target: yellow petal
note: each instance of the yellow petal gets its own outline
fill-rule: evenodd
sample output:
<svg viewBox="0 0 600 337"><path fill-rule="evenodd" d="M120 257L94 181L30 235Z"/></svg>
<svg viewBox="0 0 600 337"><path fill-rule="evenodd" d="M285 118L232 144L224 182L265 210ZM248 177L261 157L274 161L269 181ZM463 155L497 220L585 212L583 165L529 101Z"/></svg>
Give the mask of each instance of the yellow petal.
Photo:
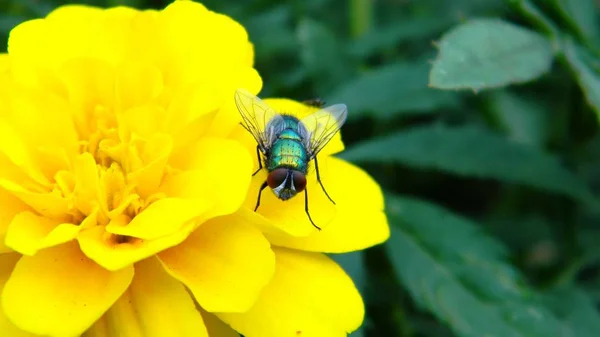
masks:
<svg viewBox="0 0 600 337"><path fill-rule="evenodd" d="M331 253L342 253L365 249L384 242L388 239L390 234L386 214L382 211L362 211L354 207L339 206L338 211L338 216L329 224L322 231L313 233L305 237L295 237L285 233L272 231L264 234L273 245L298 249L308 251Z"/></svg>
<svg viewBox="0 0 600 337"><path fill-rule="evenodd" d="M330 172L339 172L339 175L331 175L326 185L327 189L337 187L336 199L337 207L336 217L320 231L316 231L304 237L296 237L281 231L265 231L265 235L273 245L318 252L335 253L341 253L364 249L383 242L389 238L390 232L389 225L383 207L382 193L378 185L367 173L355 166L337 158L332 157L328 160ZM313 203L309 201L311 208Z"/></svg>
<svg viewBox="0 0 600 337"><path fill-rule="evenodd" d="M149 139L144 146L143 153L141 153L141 157L144 166L128 175L128 181L136 185L136 190L141 197L145 199L155 192L162 181L169 156L172 150L172 141L171 137L164 134L153 134Z"/></svg>
<svg viewBox="0 0 600 337"><path fill-rule="evenodd" d="M245 149L236 142L231 140L207 137L189 149L178 158L172 159L173 165L179 169L186 171L179 175L175 175L167 179L160 190L170 196L186 198L204 198L209 197L214 203L216 207L210 212L211 216L218 216L232 213L240 207L246 195L251 176L251 156Z"/></svg>
<svg viewBox="0 0 600 337"><path fill-rule="evenodd" d="M74 157L78 151L78 136L73 122L71 110L66 99L42 90L20 89L15 93L10 112L4 116L27 147L35 157L35 162L47 178L51 178L57 170L68 168L70 158Z"/></svg>
<svg viewBox="0 0 600 337"><path fill-rule="evenodd" d="M208 311L242 312L250 308L258 296L261 290L271 279L275 267L273 254L267 241L257 229L243 223L229 221L228 217L222 217L204 223L181 244L160 253L159 257L170 274L182 282L189 288L200 305Z"/></svg>
<svg viewBox="0 0 600 337"><path fill-rule="evenodd" d="M89 258L108 270L116 271L142 260L168 248L176 245L184 241L197 225L193 223L188 223L179 231L171 235L152 240L145 240L129 237L124 242L116 235L106 232L105 226L96 226L83 231L79 234L78 239L81 249Z"/></svg>
<svg viewBox="0 0 600 337"><path fill-rule="evenodd" d="M43 250L31 257L25 256L20 259L1 293L2 307L7 317L19 328L39 335L74 336L81 334L95 322L125 291L133 278L133 266L116 272L110 272L102 268L82 254L75 241Z"/></svg>
<svg viewBox="0 0 600 337"><path fill-rule="evenodd" d="M272 222L271 223L290 235L295 236L306 236L317 231L310 221L305 210L305 193L308 193L308 206L309 212L314 223L322 229L327 227L330 222L336 217L338 210L334 204L329 200L316 180L315 173L309 172L306 177L307 181L306 189L289 200L283 201L277 198L273 191L268 187L264 189L261 195L259 208L256 212ZM253 177L244 205L253 211L257 202L260 187L267 178L267 174L266 170L262 170ZM320 164L320 169L322 181L329 194L338 205L340 204L340 192L337 188L338 186L331 183L332 177L336 175L329 171L326 167L322 168Z"/></svg>
<svg viewBox="0 0 600 337"><path fill-rule="evenodd" d="M115 69L107 61L94 58L78 58L68 60L60 69L58 72L60 79L65 86L66 94L73 112L73 121L77 130L83 139L87 139L92 131L96 130L98 126L95 114L99 111L105 110L109 107L114 106L115 78ZM109 120L108 123L114 123L114 120Z"/></svg>
<svg viewBox="0 0 600 337"><path fill-rule="evenodd" d="M0 186L9 192L29 206L38 213L46 217L59 220L68 220L67 214L69 207L69 201L61 195L60 191L56 190L49 193L39 193L30 191L16 183L0 178Z"/></svg>
<svg viewBox="0 0 600 337"><path fill-rule="evenodd" d="M106 226L106 231L114 234L134 237L146 240L151 240L171 235L178 232L190 221L200 217L213 208L213 201L208 201L209 195L206 195L205 199L197 199L167 198L159 200L153 203L133 218L129 224L124 226L110 224Z"/></svg>
<svg viewBox="0 0 600 337"><path fill-rule="evenodd" d="M234 330L226 324L213 314L207 312L201 308L198 309L202 315L207 332L209 337L239 337L240 335Z"/></svg>
<svg viewBox="0 0 600 337"><path fill-rule="evenodd" d="M5 242L7 246L22 254L32 256L41 249L61 244L74 239L79 231L81 227L74 224L64 223L37 215L29 211L25 211L18 214L14 217L8 229Z"/></svg>
<svg viewBox="0 0 600 337"><path fill-rule="evenodd" d="M86 215L90 214L94 209L98 208L100 204L99 197L99 179L97 165L93 156L89 153L83 153L76 157L74 163L74 174L75 182L73 195L76 208Z"/></svg>
<svg viewBox="0 0 600 337"><path fill-rule="evenodd" d="M358 242L349 242L347 247L331 248L335 251L355 250L351 247L368 246L377 243L389 235L389 230L387 222L381 222L381 212L383 208L383 196L379 187L365 172L354 166L334 157L319 157L319 169L322 183L336 205L329 200L316 180L316 172L309 170L307 177L308 205L310 214L315 224L325 231L327 227L334 226L329 231L340 229L342 222L349 221L356 222L346 226L355 230L347 236L356 235L352 240ZM262 194L260 206L257 212L262 215L273 224L289 235L299 237L304 237L318 234L316 229L311 224L305 211L305 192L300 193L290 200L284 201L279 200L270 189L266 188ZM253 178L249 192L244 205L250 209L254 209L260 185L266 178L267 173L263 170ZM366 231L367 226L372 232L363 240L356 231ZM371 222L371 216L375 217L377 221ZM353 215L346 214L352 210ZM339 242L335 244L344 245Z"/></svg>
<svg viewBox="0 0 600 337"><path fill-rule="evenodd" d="M235 80L226 84L220 91L226 95L223 95L224 101L210 128L209 134L216 137L228 136L236 129L240 128L241 116L235 104L233 99L235 91L239 88L244 88L253 93L258 93L262 87L262 79L256 70L252 68L242 68L230 71L229 76Z"/></svg>
<svg viewBox="0 0 600 337"><path fill-rule="evenodd" d="M163 90L163 80L161 72L154 66L147 64L132 63L128 63L122 64L117 71L116 84L115 89L117 108L119 112L126 112L128 109L153 104ZM138 122L145 123L143 120Z"/></svg>
<svg viewBox="0 0 600 337"><path fill-rule="evenodd" d="M20 254L2 254L0 257L0 292L3 289L6 282L10 276L14 268L20 257ZM12 337L35 337L36 335L26 332L17 328L4 314L3 310L0 307L0 330L3 336Z"/></svg>
<svg viewBox="0 0 600 337"><path fill-rule="evenodd" d="M104 315L91 326L86 332L81 335L81 337L113 337L115 336L113 332L109 326L105 315Z"/></svg>
<svg viewBox="0 0 600 337"><path fill-rule="evenodd" d="M93 326L90 330L101 330L89 336L103 336L99 332L105 329L117 332L119 336L136 337L208 337L201 314L196 309L193 300L182 284L167 274L156 258L150 258L135 264L135 276L128 290L104 316L99 324Z"/></svg>
<svg viewBox="0 0 600 337"><path fill-rule="evenodd" d="M12 249L8 248L5 243L5 239L7 230L15 215L21 212L25 211L30 208L10 193L0 188L0 205L3 205L0 208L0 254L6 253L12 251Z"/></svg>
<svg viewBox="0 0 600 337"><path fill-rule="evenodd" d="M48 185L49 181L39 169L30 150L27 146L25 142L14 129L7 120L0 120L0 151L7 156L10 160L14 164L27 174L29 178L43 185Z"/></svg>
<svg viewBox="0 0 600 337"><path fill-rule="evenodd" d="M169 51L169 55L179 62L170 65L172 77L177 77L180 82L194 82L204 79L213 79L217 81L233 78L231 71L235 71L242 67L248 67L247 58L250 47L247 34L243 27L229 17L208 11L205 7L198 3L190 1L175 1L159 14L158 21L159 28L164 40L164 48ZM219 34L206 34L211 31L218 31ZM216 74L228 74L222 77ZM207 52L208 46L212 52Z"/></svg>
<svg viewBox="0 0 600 337"><path fill-rule="evenodd" d="M162 107L157 105L145 105L131 108L122 113L120 117L119 125L121 137L122 140L128 140L132 134L140 137L144 139L148 139L152 136L158 133L163 133L167 130L165 124L168 117L166 110Z"/></svg>
<svg viewBox="0 0 600 337"><path fill-rule="evenodd" d="M262 292L257 302L247 313L220 313L216 315L245 336L250 337L308 336L315 337L344 337L359 327L364 317L364 306L361 298L352 281L338 265L324 255L284 249L274 249L276 256L276 272L271 282Z"/></svg>
<svg viewBox="0 0 600 337"><path fill-rule="evenodd" d="M174 95L168 107L166 124L170 132L175 136L177 141L182 137L181 133L193 132L193 130L185 131L186 127L195 121L211 112L215 112L221 106L222 102L218 89L209 83L195 83L177 91ZM194 133L202 135L204 133L202 128L196 128ZM206 130L210 125L210 119L201 125ZM178 144L186 144L188 143L179 141Z"/></svg>

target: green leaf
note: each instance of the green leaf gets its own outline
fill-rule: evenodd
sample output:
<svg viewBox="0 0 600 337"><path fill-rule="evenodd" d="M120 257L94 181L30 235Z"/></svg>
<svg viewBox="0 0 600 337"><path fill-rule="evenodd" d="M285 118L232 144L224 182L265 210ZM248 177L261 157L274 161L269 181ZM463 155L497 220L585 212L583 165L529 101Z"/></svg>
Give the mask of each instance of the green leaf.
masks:
<svg viewBox="0 0 600 337"><path fill-rule="evenodd" d="M385 163L398 163L418 168L443 170L459 175L486 178L520 184L570 196L587 202L593 198L587 186L572 173L562 166L554 157L537 149L507 140L491 132L475 126L451 127L436 125L415 128L355 145L341 154L343 158L356 162Z"/></svg>
<svg viewBox="0 0 600 337"><path fill-rule="evenodd" d="M349 43L349 52L354 56L361 58L365 58L375 53L388 48L394 48L398 43L426 38L434 34L439 33L456 21L448 18L430 17L417 17L410 20L397 20L388 26L380 28L375 28L359 38Z"/></svg>
<svg viewBox="0 0 600 337"><path fill-rule="evenodd" d="M300 45L300 54L301 60L311 76L318 91L322 93L328 92L333 88L344 81L349 77L347 60L341 51L342 49L337 37L324 25L310 19L303 19L300 23L297 29L297 34Z"/></svg>
<svg viewBox="0 0 600 337"><path fill-rule="evenodd" d="M577 327L577 334L572 336L583 337L596 337L600 335L600 313L594 302L590 299L589 295L582 290L572 286L552 290L545 294L544 299L548 306L554 313L558 317L563 321L568 323L572 327Z"/></svg>
<svg viewBox="0 0 600 337"><path fill-rule="evenodd" d="M580 47L570 38L566 38L564 41L564 55L579 84L585 95L587 102L595 112L598 118L600 118L600 79L595 71L593 71L587 61L584 50Z"/></svg>
<svg viewBox="0 0 600 337"><path fill-rule="evenodd" d="M600 22L598 15L597 5L594 0L553 0L554 5L558 8L559 12L569 25L573 27L576 32L583 40L587 40L592 46L600 40Z"/></svg>
<svg viewBox="0 0 600 337"><path fill-rule="evenodd" d="M477 19L458 26L446 33L439 42L439 57L434 63L430 73L430 85L435 88L446 89L471 89L475 91L486 89L506 86L510 84L528 82L540 76L549 70L553 59L553 52L551 44L546 38L539 34L521 27L497 19Z"/></svg>
<svg viewBox="0 0 600 337"><path fill-rule="evenodd" d="M330 257L337 262L352 279L356 287L364 298L365 293L366 275L365 265L363 257L363 251L359 251L343 254L331 254ZM364 337L364 323L363 326L348 336L350 337Z"/></svg>
<svg viewBox="0 0 600 337"><path fill-rule="evenodd" d="M255 50L257 61L265 62L265 60L284 53L292 53L297 52L298 47L296 41L295 34L291 26L291 12L289 6L282 5L250 15L248 19L244 24L251 40L256 46Z"/></svg>
<svg viewBox="0 0 600 337"><path fill-rule="evenodd" d="M547 138L549 121L548 123L549 115L544 107L538 101L531 99L505 91L495 91L490 93L489 100L491 111L494 115L499 123L507 132L510 139L523 144L537 147L541 147Z"/></svg>
<svg viewBox="0 0 600 337"><path fill-rule="evenodd" d="M508 337L587 336L581 327L568 321L562 322L544 305L539 295L525 283L518 270L508 263L506 249L502 244L482 231L476 224L435 205L421 200L387 195L388 214L393 225L391 239L385 244L397 276L419 306L431 312L439 319L445 322L458 336L471 337L491 336Z"/></svg>
<svg viewBox="0 0 600 337"><path fill-rule="evenodd" d="M426 62L420 63L403 63L384 66L367 72L355 79L343 85L332 93L326 100L332 103L341 102L347 105L350 112L348 117L352 119L367 115L380 119L388 119L400 115L429 114L442 107L456 107L460 103L458 94L431 89L427 86L426 79L429 66Z"/></svg>
<svg viewBox="0 0 600 337"><path fill-rule="evenodd" d="M527 0L505 0L509 3L525 17L529 19L531 22L542 30L549 34L553 44L554 50L558 49L559 45L558 38L560 34L560 29L538 8L531 1Z"/></svg>

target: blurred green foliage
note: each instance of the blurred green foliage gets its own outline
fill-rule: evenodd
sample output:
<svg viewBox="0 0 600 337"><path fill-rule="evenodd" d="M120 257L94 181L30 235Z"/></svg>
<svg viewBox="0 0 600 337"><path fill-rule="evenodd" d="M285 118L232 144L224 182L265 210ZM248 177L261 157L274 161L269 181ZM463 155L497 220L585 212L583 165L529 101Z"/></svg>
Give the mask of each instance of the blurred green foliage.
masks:
<svg viewBox="0 0 600 337"><path fill-rule="evenodd" d="M600 135L597 128L600 111L600 37L599 4L592 0L349 0L239 1L205 0L205 6L230 15L245 25L256 48L256 65L264 79L263 97L283 96L301 100L320 96L330 103L346 102L351 116L342 133L348 150L340 155L370 171L387 193L387 211L394 231L388 243L365 251L335 257L354 278L366 301L367 313L364 326L352 336L498 336L503 337L600 336L600 203ZM11 27L28 18L39 17L64 1L6 0L0 3L0 37L4 42ZM128 5L140 8L163 8L168 1L134 0L99 0L85 3L102 6Z"/></svg>

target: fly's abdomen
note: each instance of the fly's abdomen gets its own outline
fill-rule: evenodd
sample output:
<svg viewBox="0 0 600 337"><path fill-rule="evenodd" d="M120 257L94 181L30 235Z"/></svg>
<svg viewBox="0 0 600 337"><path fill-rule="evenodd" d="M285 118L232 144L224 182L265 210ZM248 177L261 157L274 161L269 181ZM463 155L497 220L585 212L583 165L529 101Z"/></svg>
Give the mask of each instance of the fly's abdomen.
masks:
<svg viewBox="0 0 600 337"><path fill-rule="evenodd" d="M271 171L279 167L286 167L305 173L307 169L307 154L303 145L299 140L293 139L281 138L275 141L271 149L270 156L267 163L267 169Z"/></svg>

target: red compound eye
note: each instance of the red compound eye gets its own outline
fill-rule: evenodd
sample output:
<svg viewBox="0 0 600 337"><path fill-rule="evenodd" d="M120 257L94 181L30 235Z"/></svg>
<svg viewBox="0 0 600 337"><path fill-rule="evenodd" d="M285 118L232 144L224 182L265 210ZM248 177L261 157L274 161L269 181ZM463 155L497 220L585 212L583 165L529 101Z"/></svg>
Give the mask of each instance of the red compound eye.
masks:
<svg viewBox="0 0 600 337"><path fill-rule="evenodd" d="M270 188L273 189L281 185L285 181L288 174L288 169L284 168L278 168L269 173L269 174L267 178L267 183Z"/></svg>
<svg viewBox="0 0 600 337"><path fill-rule="evenodd" d="M306 178L304 174L298 171L293 171L293 181L295 189L298 193L304 190L306 186Z"/></svg>

